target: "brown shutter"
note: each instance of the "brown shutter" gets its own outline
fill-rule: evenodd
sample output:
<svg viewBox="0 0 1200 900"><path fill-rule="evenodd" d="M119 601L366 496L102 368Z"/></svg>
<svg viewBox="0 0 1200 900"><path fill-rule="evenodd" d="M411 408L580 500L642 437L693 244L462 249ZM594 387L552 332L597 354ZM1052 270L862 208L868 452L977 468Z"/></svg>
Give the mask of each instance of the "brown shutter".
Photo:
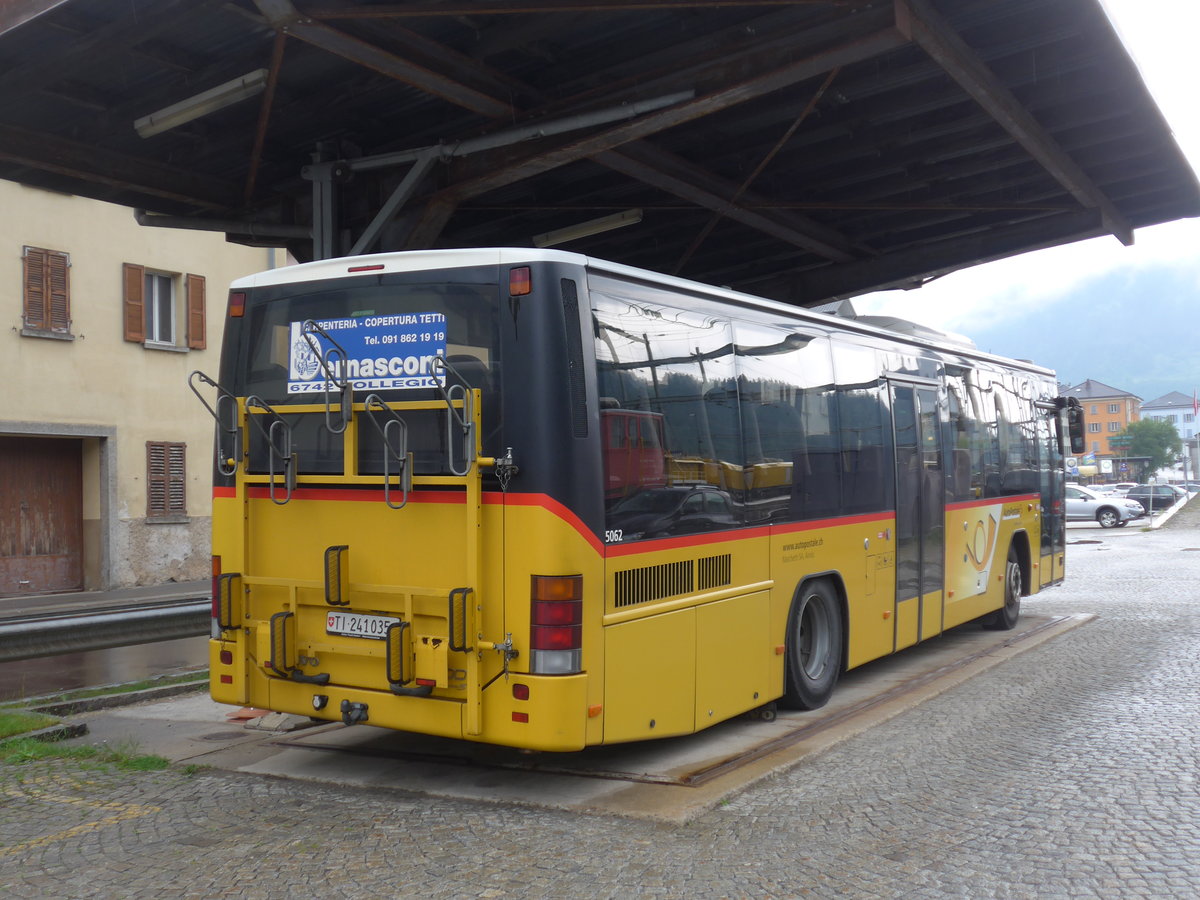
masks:
<svg viewBox="0 0 1200 900"><path fill-rule="evenodd" d="M24 319L25 327L33 329L44 329L48 326L46 298L47 291L45 269L46 251L31 247L24 247Z"/></svg>
<svg viewBox="0 0 1200 900"><path fill-rule="evenodd" d="M206 349L206 328L205 305L206 283L204 277L188 274L186 278L187 324L187 346L191 349Z"/></svg>
<svg viewBox="0 0 1200 900"><path fill-rule="evenodd" d="M47 253L47 280L49 291L49 305L48 327L53 331L65 334L70 332L69 255L51 251Z"/></svg>
<svg viewBox="0 0 1200 900"><path fill-rule="evenodd" d="M186 496L186 443L158 442L147 442L147 518L187 515Z"/></svg>
<svg viewBox="0 0 1200 900"><path fill-rule="evenodd" d="M167 512L167 444L162 442L147 442L147 517L164 516Z"/></svg>
<svg viewBox="0 0 1200 900"><path fill-rule="evenodd" d="M172 515L186 515L186 443L174 443L167 446L167 505L168 513Z"/></svg>
<svg viewBox="0 0 1200 900"><path fill-rule="evenodd" d="M140 343L145 341L145 323L144 300L145 283L143 266L127 263L123 264L124 298L123 312L125 340Z"/></svg>

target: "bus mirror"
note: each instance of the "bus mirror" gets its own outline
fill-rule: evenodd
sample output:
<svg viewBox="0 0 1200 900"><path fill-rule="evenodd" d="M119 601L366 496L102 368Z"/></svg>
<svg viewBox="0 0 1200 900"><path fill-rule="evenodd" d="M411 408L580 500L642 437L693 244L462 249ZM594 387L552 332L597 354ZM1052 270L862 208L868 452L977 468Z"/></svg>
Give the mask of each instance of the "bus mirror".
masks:
<svg viewBox="0 0 1200 900"><path fill-rule="evenodd" d="M1078 456L1086 453L1086 444L1084 428L1084 421L1082 407L1078 405L1067 406L1068 430L1071 454Z"/></svg>

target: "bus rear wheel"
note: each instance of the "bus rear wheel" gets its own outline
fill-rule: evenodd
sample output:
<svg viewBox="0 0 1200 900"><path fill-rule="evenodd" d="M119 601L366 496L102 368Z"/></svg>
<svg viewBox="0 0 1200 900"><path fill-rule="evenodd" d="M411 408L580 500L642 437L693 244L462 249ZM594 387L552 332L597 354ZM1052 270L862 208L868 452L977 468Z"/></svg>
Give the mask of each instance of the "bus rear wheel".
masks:
<svg viewBox="0 0 1200 900"><path fill-rule="evenodd" d="M983 620L983 628L991 630L1011 630L1017 623L1020 611L1022 588L1022 574L1015 548L1010 548L1005 566L1004 585L1004 606L989 615Z"/></svg>
<svg viewBox="0 0 1200 900"><path fill-rule="evenodd" d="M841 666L843 625L837 593L829 581L817 580L803 584L793 601L789 616L786 645L785 690L782 703L792 709L815 709L824 706L829 700L840 673Z"/></svg>

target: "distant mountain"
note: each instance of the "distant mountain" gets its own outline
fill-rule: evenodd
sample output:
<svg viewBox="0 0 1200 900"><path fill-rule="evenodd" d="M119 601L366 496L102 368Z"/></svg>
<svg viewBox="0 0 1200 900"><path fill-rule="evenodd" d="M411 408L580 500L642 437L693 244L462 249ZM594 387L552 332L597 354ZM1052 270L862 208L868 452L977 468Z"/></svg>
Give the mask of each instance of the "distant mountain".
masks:
<svg viewBox="0 0 1200 900"><path fill-rule="evenodd" d="M1032 310L1018 308L1014 314L998 319L992 310L980 317L980 327L973 329L969 322L955 325L983 350L1015 358L1025 358L1055 369L1061 381L1075 385L1091 377L1148 400L1177 390L1189 396L1200 383L1200 284L1194 271L1156 267L1123 272L1091 281Z"/></svg>

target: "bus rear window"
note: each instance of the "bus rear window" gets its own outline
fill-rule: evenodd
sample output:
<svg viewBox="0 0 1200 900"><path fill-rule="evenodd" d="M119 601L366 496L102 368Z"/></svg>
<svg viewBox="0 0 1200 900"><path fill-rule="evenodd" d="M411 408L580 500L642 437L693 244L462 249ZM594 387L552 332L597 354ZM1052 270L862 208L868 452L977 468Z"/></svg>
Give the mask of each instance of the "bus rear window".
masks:
<svg viewBox="0 0 1200 900"><path fill-rule="evenodd" d="M375 278L362 285L328 282L286 285L250 292L234 372L224 372L222 380L239 396L256 396L285 415L288 405L324 403L331 373L349 379L357 404L373 393L387 402L438 399L440 375L433 367L435 357L444 357L450 369L449 384L461 383L481 390L485 434L496 425L499 407L500 363L497 315L499 291L495 283L429 282L429 273L422 273L422 281L381 283ZM302 473L337 473L343 470L343 442L324 427L324 417L307 415L291 421ZM444 413L434 411L406 416L417 472L441 473L446 464ZM382 466L382 448L370 427L361 430L359 470L365 475ZM251 432L251 461L262 461L267 454L253 452L257 435ZM301 333L309 320L318 328L317 333Z"/></svg>

